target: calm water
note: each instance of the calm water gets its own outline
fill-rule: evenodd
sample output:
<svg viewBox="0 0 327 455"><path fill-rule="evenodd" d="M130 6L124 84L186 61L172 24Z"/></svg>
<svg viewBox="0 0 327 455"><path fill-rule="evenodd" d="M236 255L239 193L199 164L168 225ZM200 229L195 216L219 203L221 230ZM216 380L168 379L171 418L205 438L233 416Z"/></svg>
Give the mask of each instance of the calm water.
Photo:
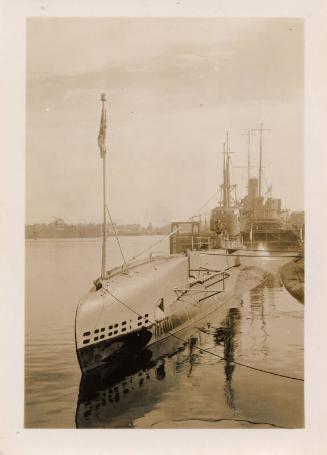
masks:
<svg viewBox="0 0 327 455"><path fill-rule="evenodd" d="M303 382L268 374L234 364L233 360L261 369L303 379L303 307L282 286L278 271L283 259L252 259L251 266L241 274L237 294L221 312L212 314L183 336L185 341L177 347L169 341L161 347L164 354L159 359L149 350L144 350L138 358L128 359L110 371L102 371L99 377L82 379L75 354L74 335L74 315L78 300L88 290L99 273L101 261L101 239L52 239L26 241L26 349L25 372L25 427L42 428L107 427L162 428L296 428L304 426L303 395ZM122 237L121 242L127 259L154 243L158 237ZM110 267L121 263L118 247L113 239L109 239ZM168 242L165 238L153 251L168 251ZM227 360L222 360L212 354L222 356Z"/></svg>

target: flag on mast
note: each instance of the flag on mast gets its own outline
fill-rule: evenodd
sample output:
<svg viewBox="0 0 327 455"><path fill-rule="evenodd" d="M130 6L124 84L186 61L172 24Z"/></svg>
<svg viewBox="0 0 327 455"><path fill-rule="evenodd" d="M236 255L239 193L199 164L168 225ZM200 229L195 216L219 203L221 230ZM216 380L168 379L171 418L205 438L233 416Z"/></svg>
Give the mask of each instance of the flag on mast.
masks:
<svg viewBox="0 0 327 455"><path fill-rule="evenodd" d="M98 143L100 150L100 157L103 158L106 153L106 144L105 146L106 138L106 126L107 128L106 121L106 112L105 103L106 99L104 93L102 93L101 96L102 106L102 110L100 123L100 127L98 137Z"/></svg>

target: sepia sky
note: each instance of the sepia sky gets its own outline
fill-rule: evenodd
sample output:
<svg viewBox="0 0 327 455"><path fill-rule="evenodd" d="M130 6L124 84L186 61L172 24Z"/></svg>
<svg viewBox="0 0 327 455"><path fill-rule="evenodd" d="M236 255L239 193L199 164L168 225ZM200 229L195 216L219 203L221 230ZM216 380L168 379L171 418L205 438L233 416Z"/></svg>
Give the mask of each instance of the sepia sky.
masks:
<svg viewBox="0 0 327 455"><path fill-rule="evenodd" d="M118 223L151 223L158 225L187 218L200 208L215 192L222 180L222 144L229 130L233 166L232 181L238 184L238 196L242 197L246 190L247 171L245 167L247 160L247 138L241 134L262 124L272 130L264 134L264 173L268 183L272 183L274 197L282 197L284 209L302 210L304 205L303 158L303 22L296 19L154 18L30 18L27 23L27 106L26 131L27 223L50 222L53 217L62 217L68 222L97 222L101 220L101 164L97 142L100 114L100 92L106 92L108 101L107 129L109 203L114 220ZM258 135L253 137L252 162L258 163ZM217 201L213 200L204 211L213 207Z"/></svg>

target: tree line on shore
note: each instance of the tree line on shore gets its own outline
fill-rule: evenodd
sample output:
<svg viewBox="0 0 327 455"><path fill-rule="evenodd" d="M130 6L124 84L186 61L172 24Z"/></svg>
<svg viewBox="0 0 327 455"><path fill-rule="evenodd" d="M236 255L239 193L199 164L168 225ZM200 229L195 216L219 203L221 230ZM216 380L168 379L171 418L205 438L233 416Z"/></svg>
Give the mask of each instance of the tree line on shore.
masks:
<svg viewBox="0 0 327 455"><path fill-rule="evenodd" d="M63 219L57 218L51 223L40 223L30 224L25 226L25 236L27 239L52 238L101 237L103 234L103 227L102 223L66 223ZM116 231L118 235L164 235L170 233L170 224L159 227L154 227L150 222L146 227L139 224L119 224L115 225ZM107 235L115 235L115 230L112 224L108 223L106 227Z"/></svg>

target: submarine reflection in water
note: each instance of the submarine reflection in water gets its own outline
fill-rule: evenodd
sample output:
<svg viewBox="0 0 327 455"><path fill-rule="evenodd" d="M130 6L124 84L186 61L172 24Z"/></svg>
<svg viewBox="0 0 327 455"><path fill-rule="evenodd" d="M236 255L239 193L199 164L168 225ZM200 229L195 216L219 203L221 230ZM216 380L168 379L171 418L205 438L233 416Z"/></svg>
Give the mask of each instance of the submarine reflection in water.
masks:
<svg viewBox="0 0 327 455"><path fill-rule="evenodd" d="M206 326L197 329L183 344L169 346L170 352L159 355L151 349L145 349L138 352L126 352L119 356L108 365L82 375L79 391L79 395L76 413L76 428L130 428L135 426L134 422L152 410L160 401L163 395L168 391L174 389L178 381L177 374L185 374L189 378L194 367L200 363L203 356L201 351L198 347L206 345L211 339L216 346L223 346L225 380L223 392L227 406L231 409L235 409L234 394L232 387L232 377L235 366L233 363L235 346L235 336L239 327L240 313L239 308L230 308L225 318L219 327L214 327L208 322Z"/></svg>
<svg viewBox="0 0 327 455"><path fill-rule="evenodd" d="M234 360L234 355L236 344L236 336L239 330L241 315L239 308L230 308L228 313L225 319L222 323L220 327L216 328L214 332L214 340L216 345L223 345L224 349L224 354L225 364L224 368L225 374L225 378L224 393L226 404L229 408L234 410L236 409L234 396L234 392L232 386L232 378L235 367Z"/></svg>
<svg viewBox="0 0 327 455"><path fill-rule="evenodd" d="M147 413L158 402L163 391L174 384L174 374L167 375L165 369L165 358L153 360L153 353L149 348L136 353L126 353L107 366L95 370L82 376L80 384L79 395L76 413L76 428L124 428L133 427L133 421ZM158 385L159 380L164 386Z"/></svg>

